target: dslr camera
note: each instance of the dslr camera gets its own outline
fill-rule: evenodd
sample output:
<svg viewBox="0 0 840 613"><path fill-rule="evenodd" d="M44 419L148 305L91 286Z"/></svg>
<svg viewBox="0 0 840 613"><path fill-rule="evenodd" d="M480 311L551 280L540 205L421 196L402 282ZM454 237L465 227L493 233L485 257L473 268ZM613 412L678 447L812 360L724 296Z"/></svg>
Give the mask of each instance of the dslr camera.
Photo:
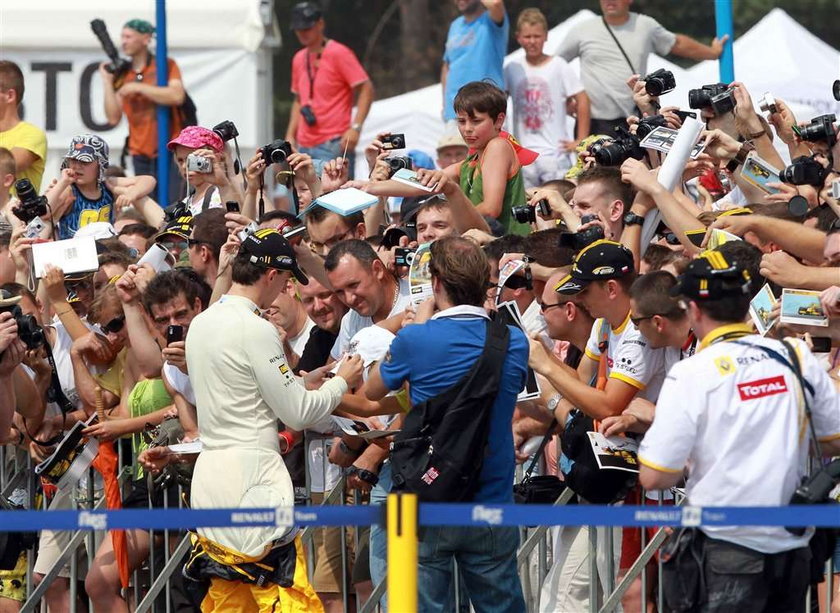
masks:
<svg viewBox="0 0 840 613"><path fill-rule="evenodd" d="M284 163L293 152L290 144L286 141L282 139L278 139L260 148L261 155L266 165L277 164Z"/></svg>
<svg viewBox="0 0 840 613"><path fill-rule="evenodd" d="M240 136L238 130L233 122L229 120L226 120L221 122L212 128L212 131L216 133L225 143Z"/></svg>
<svg viewBox="0 0 840 613"><path fill-rule="evenodd" d="M637 125L636 135L639 139L643 139L653 131L656 127L667 127L667 120L662 114L642 118Z"/></svg>
<svg viewBox="0 0 840 613"><path fill-rule="evenodd" d="M799 129L799 135L802 140L813 142L823 141L827 143L828 147L833 147L837 140L834 125L837 117L833 114L827 114L813 118L808 126Z"/></svg>
<svg viewBox="0 0 840 613"><path fill-rule="evenodd" d="M11 297L9 293L5 291L0 291L0 313L5 312L10 312L18 327L18 337L24 344L28 350L34 350L43 346L45 342L45 337L43 329L39 326L34 316L30 315L24 315L16 299Z"/></svg>
<svg viewBox="0 0 840 613"><path fill-rule="evenodd" d="M646 91L649 95L658 97L675 89L676 85L675 77L673 73L665 69L660 69L644 77Z"/></svg>
<svg viewBox="0 0 840 613"><path fill-rule="evenodd" d="M120 57L118 52L109 34L106 26L103 20L99 19L95 19L90 22L92 31L99 41L105 53L111 61L105 66L105 70L113 75L117 79L121 77L131 69L131 60Z"/></svg>
<svg viewBox="0 0 840 613"><path fill-rule="evenodd" d="M36 191L30 180L25 178L15 181L15 188L20 203L18 207L12 209L12 213L25 224L27 224L37 217L40 217L47 214L47 198L44 196L39 196Z"/></svg>
<svg viewBox="0 0 840 613"><path fill-rule="evenodd" d="M413 262L415 255L415 251L409 248L397 247L394 251L395 257L394 262L395 266L401 266L410 267Z"/></svg>
<svg viewBox="0 0 840 613"><path fill-rule="evenodd" d="M403 149L406 147L405 134L390 134L382 139L382 145L384 150L390 150Z"/></svg>
<svg viewBox="0 0 840 613"><path fill-rule="evenodd" d="M688 95L689 107L692 109L700 109L711 106L711 99L727 91L728 86L722 83L704 85L698 89L690 89Z"/></svg>
<svg viewBox="0 0 840 613"><path fill-rule="evenodd" d="M533 206L528 204L512 207L511 212L513 216L518 223L536 223L537 212L544 219L551 219L551 209L546 199L541 199Z"/></svg>
<svg viewBox="0 0 840 613"><path fill-rule="evenodd" d="M782 170L779 176L781 181L794 185L810 185L816 187L821 187L830 170L824 167L818 162L811 157L801 156L793 160L793 162Z"/></svg>
<svg viewBox="0 0 840 613"><path fill-rule="evenodd" d="M303 118L307 125L312 126L316 124L317 120L313 110L310 105L305 105L300 108L300 112Z"/></svg>
<svg viewBox="0 0 840 613"><path fill-rule="evenodd" d="M590 150L598 164L602 166L619 166L625 161L630 158L640 160L645 157L645 151L640 145L640 139L636 136L632 134L624 127L618 127L613 142L593 146Z"/></svg>
<svg viewBox="0 0 840 613"><path fill-rule="evenodd" d="M407 156L393 156L391 157L387 157L384 161L389 165L390 169L389 177L391 176L399 170L402 169L412 170L412 160Z"/></svg>
<svg viewBox="0 0 840 613"><path fill-rule="evenodd" d="M561 247L570 248L578 252L594 242L605 238L603 226L595 225L584 230L576 232L565 232L561 234L559 242ZM598 219L597 215L591 214L581 217L581 223L582 225Z"/></svg>

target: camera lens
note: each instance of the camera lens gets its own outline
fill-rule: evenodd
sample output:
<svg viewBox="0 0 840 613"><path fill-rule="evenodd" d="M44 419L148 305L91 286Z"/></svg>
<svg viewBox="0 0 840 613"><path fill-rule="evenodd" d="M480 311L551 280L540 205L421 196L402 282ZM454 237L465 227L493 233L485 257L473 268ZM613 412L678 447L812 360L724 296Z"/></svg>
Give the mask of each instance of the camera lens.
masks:
<svg viewBox="0 0 840 613"><path fill-rule="evenodd" d="M270 158L272 162L276 164L285 162L287 157L286 153L283 149L276 148L271 151Z"/></svg>
<svg viewBox="0 0 840 613"><path fill-rule="evenodd" d="M517 222L524 224L536 222L536 214L534 208L526 204L526 205L515 206L511 208L511 212Z"/></svg>
<svg viewBox="0 0 840 613"><path fill-rule="evenodd" d="M665 88L665 84L661 79L657 77L645 82L645 88L647 93L652 96L660 96L663 92Z"/></svg>
<svg viewBox="0 0 840 613"><path fill-rule="evenodd" d="M23 204L26 204L37 198L37 194L35 191L34 187L29 179L20 179L15 182L15 189L17 193L19 201Z"/></svg>
<svg viewBox="0 0 840 613"><path fill-rule="evenodd" d="M796 217L804 217L808 213L809 209L807 199L800 195L792 197L788 203L788 210L790 214Z"/></svg>

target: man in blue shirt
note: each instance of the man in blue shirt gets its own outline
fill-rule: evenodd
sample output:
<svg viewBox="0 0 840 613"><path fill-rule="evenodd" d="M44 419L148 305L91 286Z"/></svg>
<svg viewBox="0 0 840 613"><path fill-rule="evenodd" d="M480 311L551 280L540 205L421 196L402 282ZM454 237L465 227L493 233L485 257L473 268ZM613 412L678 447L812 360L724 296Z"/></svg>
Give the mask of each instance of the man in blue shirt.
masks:
<svg viewBox="0 0 840 613"><path fill-rule="evenodd" d="M509 21L505 9L503 0L454 0L461 15L452 22L448 32L441 73L441 82L443 93L443 117L446 122L454 121L456 117L453 104L456 93L464 85L473 81L492 80L499 88L504 89L503 63L507 46L509 31Z"/></svg>
<svg viewBox="0 0 840 613"><path fill-rule="evenodd" d="M489 281L489 264L483 252L474 243L459 237L444 237L432 243L430 269L436 314L426 321L432 310L430 303L419 307L416 321L424 323L406 326L397 334L384 361L373 369L364 390L369 399L377 400L408 383L412 404L416 405L440 394L459 382L481 356L485 343L487 314L483 306ZM419 611L443 611L448 604L453 558L458 559L460 571L475 609L484 612L524 612L525 608L516 567L516 550L520 541L516 528L487 526L479 528L429 527L420 529L418 583L424 587L419 594ZM511 424L516 398L525 383L529 349L526 336L518 329L512 327L497 396L491 409L488 441L474 502L501 504L511 503L515 461Z"/></svg>

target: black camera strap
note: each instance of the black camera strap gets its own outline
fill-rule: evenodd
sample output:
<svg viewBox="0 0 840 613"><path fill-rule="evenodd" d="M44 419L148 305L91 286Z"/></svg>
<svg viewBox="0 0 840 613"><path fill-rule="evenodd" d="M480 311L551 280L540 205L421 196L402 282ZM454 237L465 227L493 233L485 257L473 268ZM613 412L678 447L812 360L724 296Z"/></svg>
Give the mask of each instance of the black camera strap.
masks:
<svg viewBox="0 0 840 613"><path fill-rule="evenodd" d="M49 343L45 341L44 345L46 356L51 370L50 379L50 386L47 392L47 400L57 404L64 415L72 411L76 408L65 395L63 391L57 371L55 360Z"/></svg>
<svg viewBox="0 0 840 613"><path fill-rule="evenodd" d="M523 477L523 483L529 480L534 470L536 465L553 435L554 430L558 423L556 418L551 421L538 449L535 453L532 460Z"/></svg>
<svg viewBox="0 0 840 613"><path fill-rule="evenodd" d="M637 73L631 61L620 43L610 27L606 21L604 17L602 17L602 21L606 29L616 44L622 55L626 61L631 70L631 74L635 75Z"/></svg>

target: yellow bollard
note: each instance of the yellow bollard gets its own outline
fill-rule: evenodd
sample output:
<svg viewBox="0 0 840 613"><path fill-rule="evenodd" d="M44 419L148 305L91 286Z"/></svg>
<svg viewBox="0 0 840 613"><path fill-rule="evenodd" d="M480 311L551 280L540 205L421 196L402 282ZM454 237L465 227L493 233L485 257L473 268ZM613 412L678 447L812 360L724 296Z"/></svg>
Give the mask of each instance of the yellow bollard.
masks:
<svg viewBox="0 0 840 613"><path fill-rule="evenodd" d="M387 501L387 555L388 609L394 613L416 613L418 603L417 580L417 548L418 502L416 494L389 494Z"/></svg>

